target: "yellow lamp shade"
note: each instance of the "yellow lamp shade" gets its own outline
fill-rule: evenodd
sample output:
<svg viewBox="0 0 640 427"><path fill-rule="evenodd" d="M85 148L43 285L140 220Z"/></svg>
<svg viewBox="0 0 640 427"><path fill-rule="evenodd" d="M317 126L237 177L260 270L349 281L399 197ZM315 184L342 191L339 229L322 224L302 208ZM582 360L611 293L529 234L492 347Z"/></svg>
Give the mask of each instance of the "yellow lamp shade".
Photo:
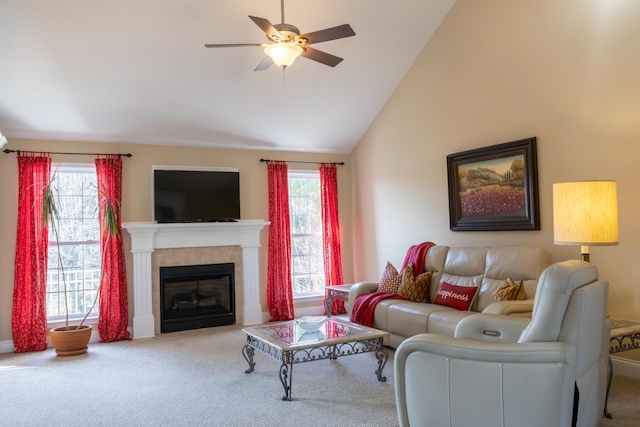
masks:
<svg viewBox="0 0 640 427"><path fill-rule="evenodd" d="M294 61L303 51L302 47L296 44L290 43L276 43L269 45L265 48L265 52L273 61L277 66L286 67L290 66Z"/></svg>
<svg viewBox="0 0 640 427"><path fill-rule="evenodd" d="M615 181L582 181L553 184L553 208L554 230L554 243L560 245L583 245L587 246L598 245L618 245L618 223L617 190Z"/></svg>

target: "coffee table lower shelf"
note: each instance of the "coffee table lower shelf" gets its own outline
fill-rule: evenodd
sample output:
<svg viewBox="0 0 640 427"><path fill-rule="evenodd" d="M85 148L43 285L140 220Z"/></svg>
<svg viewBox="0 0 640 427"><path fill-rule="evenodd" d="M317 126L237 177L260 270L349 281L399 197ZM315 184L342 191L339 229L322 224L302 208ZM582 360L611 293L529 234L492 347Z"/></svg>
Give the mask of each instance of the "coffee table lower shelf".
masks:
<svg viewBox="0 0 640 427"><path fill-rule="evenodd" d="M284 389L282 400L292 401L292 383L293 365L303 363L328 359L334 360L340 357L361 354L374 351L378 362L378 368L375 373L379 382L386 382L386 377L381 375L389 357L388 350L382 345L383 337L354 336L350 341L315 345L296 349L286 349L279 345L254 335L256 328L242 330L247 334L246 344L242 347L242 353L249 366L245 373L253 372L256 364L254 357L256 350L276 361L280 362L279 377Z"/></svg>

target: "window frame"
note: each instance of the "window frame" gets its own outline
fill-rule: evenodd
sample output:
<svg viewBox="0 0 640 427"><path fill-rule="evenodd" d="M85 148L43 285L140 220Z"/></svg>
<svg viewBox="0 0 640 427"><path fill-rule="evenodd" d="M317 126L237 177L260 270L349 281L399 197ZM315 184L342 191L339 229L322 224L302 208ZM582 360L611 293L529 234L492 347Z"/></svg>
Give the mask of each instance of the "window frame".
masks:
<svg viewBox="0 0 640 427"><path fill-rule="evenodd" d="M97 177L97 173L95 164L91 163L56 162L51 164L51 171L52 175L58 171L62 171L65 173L90 173ZM54 245L93 244L97 244L99 252L100 250L100 238L98 235L98 240L70 241L62 241L58 243L54 241L49 240L49 246ZM48 328L54 328L66 325L65 314L57 316L47 316L47 324ZM84 318L87 313L69 314L68 321L80 320ZM96 304L95 313L88 316L86 321L96 321L98 318L98 304ZM49 268L47 265L47 276L49 272ZM47 284L46 294L49 293ZM96 218L98 218L98 213L96 210ZM101 264L97 268L101 270ZM99 256L99 264L101 260ZM85 271L83 267L83 272Z"/></svg>
<svg viewBox="0 0 640 427"><path fill-rule="evenodd" d="M325 287L326 285L324 271L324 256L322 252L319 254L322 267L322 279L323 283L322 290L317 292L301 294L296 294L294 284L294 274L293 265L294 261L293 246L293 240L294 236L315 236L319 237L322 245L322 231L315 233L307 233L295 234L291 231L291 248L292 246L291 263L292 267L291 274L293 298L295 302L302 302L323 301L325 298ZM288 185L290 185L291 178L310 178L317 179L320 184L320 172L315 170L288 169ZM291 207L290 208L289 219L290 225L290 229L293 230L292 216ZM289 201L291 206L291 194L289 194Z"/></svg>

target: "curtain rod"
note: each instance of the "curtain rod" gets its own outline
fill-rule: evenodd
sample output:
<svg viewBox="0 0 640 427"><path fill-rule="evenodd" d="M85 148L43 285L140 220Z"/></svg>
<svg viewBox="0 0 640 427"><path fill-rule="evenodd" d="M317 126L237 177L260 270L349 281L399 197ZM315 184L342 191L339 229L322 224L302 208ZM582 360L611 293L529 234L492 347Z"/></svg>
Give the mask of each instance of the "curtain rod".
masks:
<svg viewBox="0 0 640 427"><path fill-rule="evenodd" d="M320 164L325 163L339 165L345 165L345 163L343 162L321 162L301 161L297 161L293 160L295 161L285 161L283 162L289 163L293 163L312 164ZM268 163L276 160L264 159L260 158L260 162L264 162Z"/></svg>
<svg viewBox="0 0 640 427"><path fill-rule="evenodd" d="M57 154L68 155L93 155L91 156L107 155L107 153L88 153L66 152L58 152L36 151L26 151L6 149L5 148L4 153L27 153L31 154L36 153ZM118 154L114 154L123 157L132 157L132 154L128 153Z"/></svg>

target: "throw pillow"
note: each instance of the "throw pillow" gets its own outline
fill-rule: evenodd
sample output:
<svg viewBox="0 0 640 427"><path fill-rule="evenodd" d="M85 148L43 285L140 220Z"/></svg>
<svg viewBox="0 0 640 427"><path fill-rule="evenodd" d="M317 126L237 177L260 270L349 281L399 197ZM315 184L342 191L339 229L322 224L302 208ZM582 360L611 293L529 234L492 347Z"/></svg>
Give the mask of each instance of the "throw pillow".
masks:
<svg viewBox="0 0 640 427"><path fill-rule="evenodd" d="M398 293L398 290L401 284L402 277L397 271L395 267L388 261L386 267L382 274L378 288L378 292L391 293Z"/></svg>
<svg viewBox="0 0 640 427"><path fill-rule="evenodd" d="M445 282L443 282L440 287L433 302L433 303L454 308L463 311L468 311L478 291L478 287L472 286L463 286L455 285Z"/></svg>
<svg viewBox="0 0 640 427"><path fill-rule="evenodd" d="M432 276L432 272L426 272L414 277L414 268L412 263L406 266L402 276L402 281L397 293L407 298L408 300L421 303L429 303L429 290Z"/></svg>
<svg viewBox="0 0 640 427"><path fill-rule="evenodd" d="M492 302L506 301L515 300L525 300L525 290L524 285L522 279L518 284L514 283L512 279L508 278L504 284L499 287L494 296Z"/></svg>

